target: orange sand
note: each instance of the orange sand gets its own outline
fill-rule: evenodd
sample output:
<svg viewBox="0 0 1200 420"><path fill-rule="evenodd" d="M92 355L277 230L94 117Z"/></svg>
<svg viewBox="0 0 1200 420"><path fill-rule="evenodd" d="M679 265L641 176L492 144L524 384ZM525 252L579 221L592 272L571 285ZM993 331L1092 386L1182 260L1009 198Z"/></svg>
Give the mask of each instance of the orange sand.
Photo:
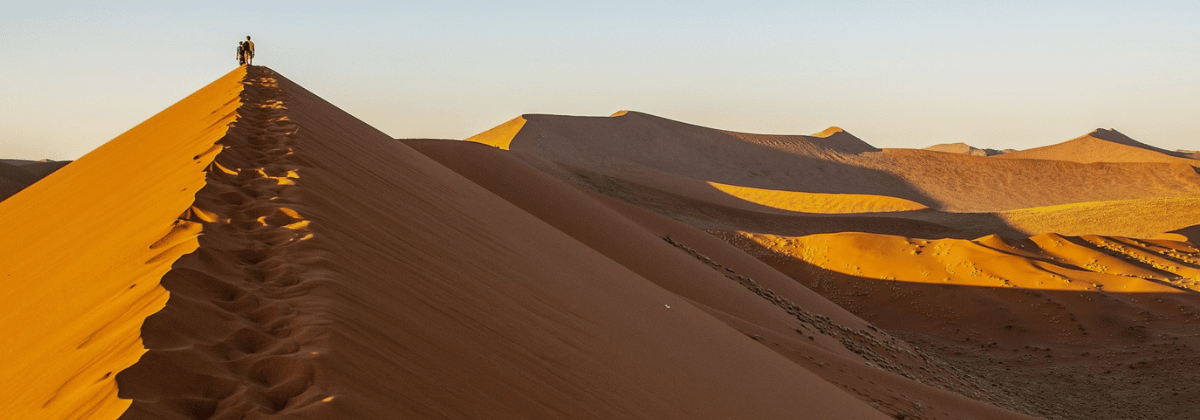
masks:
<svg viewBox="0 0 1200 420"><path fill-rule="evenodd" d="M8 397L0 403L0 412L13 419L116 418L131 402L117 398L116 374L134 363L144 352L139 334L144 318L162 308L168 296L158 282L179 256L196 250L200 225L177 219L190 208L197 191L205 185L205 169L221 150L213 144L226 132L226 125L235 119L243 72L238 69L0 204L1 257L0 324L5 342L0 370L0 380Z"/></svg>

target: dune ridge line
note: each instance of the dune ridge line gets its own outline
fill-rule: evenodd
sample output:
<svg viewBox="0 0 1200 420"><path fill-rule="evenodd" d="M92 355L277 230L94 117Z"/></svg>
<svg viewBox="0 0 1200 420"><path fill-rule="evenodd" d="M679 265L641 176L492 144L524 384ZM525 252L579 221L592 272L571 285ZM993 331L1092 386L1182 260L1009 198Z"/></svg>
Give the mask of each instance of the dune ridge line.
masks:
<svg viewBox="0 0 1200 420"><path fill-rule="evenodd" d="M276 414L325 399L312 385L314 369L310 358L323 352L321 329L292 300L312 287L306 282L321 274L319 270L307 270L307 264L321 259L320 252L304 242L313 237L301 206L288 193L296 186L304 167L295 160L291 135L301 128L287 118L286 96L269 70L251 66L242 81L240 117L217 144L222 150L206 171L207 184L196 196L196 202L179 223L204 226L196 251L179 259L161 283L172 294L164 309L148 318L142 332L148 351L138 363L117 375L121 397L135 400L123 419L150 418L160 419L229 418Z"/></svg>

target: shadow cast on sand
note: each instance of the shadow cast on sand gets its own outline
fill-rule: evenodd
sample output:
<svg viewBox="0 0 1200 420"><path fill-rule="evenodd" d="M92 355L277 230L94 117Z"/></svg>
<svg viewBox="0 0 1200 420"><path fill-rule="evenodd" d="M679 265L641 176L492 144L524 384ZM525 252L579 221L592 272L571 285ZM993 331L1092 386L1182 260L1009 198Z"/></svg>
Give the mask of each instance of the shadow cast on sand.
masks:
<svg viewBox="0 0 1200 420"><path fill-rule="evenodd" d="M1075 418L1111 418L1123 415L1162 418L1186 418L1199 410L1177 384L1190 383L1193 373L1178 366L1191 366L1200 361L1200 337L1195 334L1195 320L1200 311L1200 293L1120 293L1104 291L1053 290L979 286L873 279L830 271L748 241L730 241L747 252L846 309L949 363L953 370L969 373L979 387L994 394L982 397L1014 410L1041 417L1053 415Z"/></svg>

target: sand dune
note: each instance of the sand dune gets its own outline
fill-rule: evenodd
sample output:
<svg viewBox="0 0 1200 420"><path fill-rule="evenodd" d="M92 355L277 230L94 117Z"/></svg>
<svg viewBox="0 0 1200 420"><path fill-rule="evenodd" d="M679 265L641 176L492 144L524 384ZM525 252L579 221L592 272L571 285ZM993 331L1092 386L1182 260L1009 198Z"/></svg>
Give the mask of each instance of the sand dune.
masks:
<svg viewBox="0 0 1200 420"><path fill-rule="evenodd" d="M772 190L737 186L708 182L711 186L722 192L741 200L768 207L792 212L826 214L871 213L910 211L925 210L926 206L910 201L893 197L858 194L827 194Z"/></svg>
<svg viewBox="0 0 1200 420"><path fill-rule="evenodd" d="M0 222L21 237L1 243L7 307L0 312L11 344L0 374L11 396L2 410L26 418L216 419L273 416L305 418L794 418L799 414L821 418L1028 418L989 404L994 395L967 376L838 306L723 241L679 222L564 183L510 154L470 143L408 142L426 155L383 134L266 68L252 67L234 72L0 205ZM118 186L95 182L124 176Z"/></svg>
<svg viewBox="0 0 1200 420"><path fill-rule="evenodd" d="M237 69L95 151L40 180L30 167L0 164L0 185L37 182L0 204L0 300L5 350L0 379L9 395L0 411L18 418L165 419L316 418L774 418L887 419L1195 417L1200 414L1189 367L1200 362L1193 322L1200 309L1200 253L1194 208L1200 196L1200 175L1187 160L1107 131L1014 159L875 147L835 126L809 137L725 132L624 110L608 118L524 115L462 142L392 139L264 66ZM1085 148L1092 163L1032 159Z"/></svg>
<svg viewBox="0 0 1200 420"><path fill-rule="evenodd" d="M921 150L831 146L812 140L820 136L763 136L714 130L632 113L614 119L529 115L468 140L491 144L540 170L632 208L646 209L711 232L864 319L877 323L946 365L973 388L944 388L1032 415L1059 418L1188 418L1200 414L1200 407L1190 401L1189 373L1174 368L1200 362L1191 323L1200 306L1200 254L1194 244L1200 181L1191 162L1108 131L1099 131L1067 148L1048 149L1082 154L1080 161L1055 160L1051 153L999 158Z"/></svg>
<svg viewBox="0 0 1200 420"><path fill-rule="evenodd" d="M892 413L902 412L927 418L1008 418L1016 415L947 391L980 394L969 379L926 358L885 332L866 323L772 269L711 236L670 219L611 198L575 189L523 162L511 154L465 142L427 141L406 143L673 293L683 296L722 321L748 335L752 335L773 350L861 398L881 405L881 411ZM650 251L669 244L687 253ZM906 378L914 378L933 387L917 384ZM700 259L704 265L688 264Z"/></svg>
<svg viewBox="0 0 1200 420"><path fill-rule="evenodd" d="M161 309L168 294L157 284L178 257L197 248L198 224L177 219L191 206L195 193L205 184L204 170L221 148L213 146L236 115L242 73L236 70L94 151L0 203L0 268L3 285L0 289L0 334L5 338L4 362L0 364L0 381L8 395L0 404L0 411L10 418L117 418L131 403L118 398L116 375L134 363L143 353L140 330L145 317Z"/></svg>
<svg viewBox="0 0 1200 420"><path fill-rule="evenodd" d="M1000 157L1008 159L1029 159L1065 161L1083 163L1110 162L1157 162L1182 164L1200 166L1193 157L1185 153L1169 151L1139 142L1115 130L1109 129L1097 129L1091 133L1069 141L1053 145L1013 152Z"/></svg>
<svg viewBox="0 0 1200 420"><path fill-rule="evenodd" d="M923 240L896 236L848 233L794 237L729 232L722 235L837 303L891 331L919 342L921 347L985 379L996 389L1025 389L1029 393L1013 392L1012 407L1023 407L1026 412L1070 418L1116 418L1120 417L1189 418L1200 412L1200 408L1190 399L1191 385L1183 385L1192 374L1177 368L1200 362L1193 318L1200 309L1200 251L1190 242L1087 235L1076 237L1047 234L1012 242L992 235L974 240Z"/></svg>
<svg viewBox="0 0 1200 420"><path fill-rule="evenodd" d="M939 144L923 148L923 150L978 156L992 156L1015 151L1010 149L1003 150L989 149L982 149L976 148L965 143Z"/></svg>
<svg viewBox="0 0 1200 420"><path fill-rule="evenodd" d="M816 136L776 136L726 132L631 112L618 117L581 117L527 115L469 139L554 163L557 172L598 190L607 177L651 189L674 192L709 201L717 201L697 194L720 194L708 182L747 188L813 193L878 195L911 201L934 209L956 212L992 212L1084 202L1170 197L1200 194L1200 174L1182 161L1143 163L1098 163L1052 162L1024 159L999 159L907 149L878 150L838 129L828 139Z"/></svg>

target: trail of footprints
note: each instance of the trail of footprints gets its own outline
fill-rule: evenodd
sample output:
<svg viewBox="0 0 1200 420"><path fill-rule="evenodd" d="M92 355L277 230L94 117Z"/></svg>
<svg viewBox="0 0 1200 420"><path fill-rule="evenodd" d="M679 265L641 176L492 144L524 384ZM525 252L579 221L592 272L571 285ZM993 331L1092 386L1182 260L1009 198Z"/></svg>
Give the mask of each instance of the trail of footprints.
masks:
<svg viewBox="0 0 1200 420"><path fill-rule="evenodd" d="M180 218L203 225L199 250L179 259L161 283L172 294L165 310L148 318L143 329L144 343L150 351L130 370L155 369L149 376L162 377L163 383L130 386L160 386L152 395L171 395L168 401L143 402L137 399L124 418L130 418L231 419L268 417L330 400L330 396L313 386L313 359L325 350L316 346L324 329L313 317L307 317L302 297L326 276L321 251L305 242L312 238L302 205L294 200L296 183L303 169L292 156L292 136L299 128L287 118L283 95L268 72L250 68L238 119L218 144L224 147L208 169L207 184L197 195L194 206ZM181 388L175 392L162 392L163 388Z"/></svg>

